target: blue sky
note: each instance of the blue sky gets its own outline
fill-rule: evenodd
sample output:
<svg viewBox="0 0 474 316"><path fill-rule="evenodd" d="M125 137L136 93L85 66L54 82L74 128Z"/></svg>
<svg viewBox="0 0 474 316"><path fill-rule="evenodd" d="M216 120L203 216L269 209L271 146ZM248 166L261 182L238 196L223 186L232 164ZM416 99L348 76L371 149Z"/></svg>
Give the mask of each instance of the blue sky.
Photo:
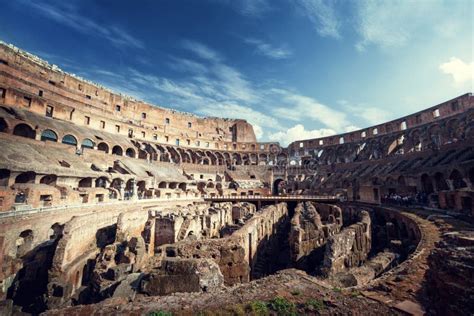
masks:
<svg viewBox="0 0 474 316"><path fill-rule="evenodd" d="M294 140L330 135L369 126L412 113L473 90L473 0L378 1L354 0L155 0L130 1L108 0L32 1L22 0L0 0L0 39L40 56L63 69L104 85L112 89L158 105L207 116L244 118L253 124L260 141L278 141L285 145Z"/></svg>

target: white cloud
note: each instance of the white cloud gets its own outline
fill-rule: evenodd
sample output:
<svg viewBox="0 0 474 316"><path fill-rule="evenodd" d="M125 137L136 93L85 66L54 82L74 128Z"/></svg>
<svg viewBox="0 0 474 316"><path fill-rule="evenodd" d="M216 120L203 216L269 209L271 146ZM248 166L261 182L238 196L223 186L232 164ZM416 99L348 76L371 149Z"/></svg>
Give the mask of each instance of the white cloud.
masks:
<svg viewBox="0 0 474 316"><path fill-rule="evenodd" d="M106 26L106 23L99 24L79 13L77 8L72 4L68 2L58 2L53 5L46 2L40 2L20 0L18 3L30 6L40 14L63 25L67 26L77 31L86 35L95 35L106 39L115 45L123 47L144 48L144 44L141 41L129 34L124 30L116 26Z"/></svg>
<svg viewBox="0 0 474 316"><path fill-rule="evenodd" d="M451 75L454 82L454 85L458 86L462 86L466 83L470 82L472 87L474 76L474 62L467 63L460 59L456 57L451 57L449 61L444 63L440 64L439 68L444 74Z"/></svg>
<svg viewBox="0 0 474 316"><path fill-rule="evenodd" d="M362 38L355 46L357 50L363 51L370 45L375 45L384 49L388 49L403 46L417 38L433 36L453 37L464 27L470 27L470 25L463 25L465 19L459 17L465 14L466 9L465 2L461 1L445 1L441 0L421 1L412 1L398 0L388 1L366 0L355 1L356 9L356 30Z"/></svg>
<svg viewBox="0 0 474 316"><path fill-rule="evenodd" d="M288 91L284 90L278 90L274 89L273 91L282 95L282 101L287 105L284 107L278 107L273 110L274 114L279 117L296 121L301 121L304 119L309 119L313 121L318 122L327 127L333 130L342 131L345 126L349 125L345 113L333 109L309 97Z"/></svg>
<svg viewBox="0 0 474 316"><path fill-rule="evenodd" d="M302 13L307 16L312 23L319 34L324 37L340 38L340 30L341 24L337 16L336 17L336 12L332 2L324 0L294 0L295 3L300 6Z"/></svg>
<svg viewBox="0 0 474 316"><path fill-rule="evenodd" d="M285 47L275 47L270 44L258 39L252 38L248 38L243 41L246 43L255 46L256 50L256 53L267 57L273 59L284 59L289 58L292 54L291 50Z"/></svg>
<svg viewBox="0 0 474 316"><path fill-rule="evenodd" d="M329 129L324 129L306 130L302 124L298 124L290 128L285 131L281 131L274 133L269 134L268 137L270 141L276 141L285 146L297 140L300 140L316 138L330 136L336 134L336 131Z"/></svg>
<svg viewBox="0 0 474 316"><path fill-rule="evenodd" d="M385 122L390 120L392 116L392 113L384 109L366 105L367 104L352 104L346 100L339 100L338 102L343 108L346 112L366 122L367 125L374 125ZM346 132L350 132L347 129Z"/></svg>
<svg viewBox="0 0 474 316"><path fill-rule="evenodd" d="M185 40L183 41L182 42L182 47L191 51L201 58L210 61L214 62L218 62L221 58L219 54L205 45L199 42L190 40Z"/></svg>

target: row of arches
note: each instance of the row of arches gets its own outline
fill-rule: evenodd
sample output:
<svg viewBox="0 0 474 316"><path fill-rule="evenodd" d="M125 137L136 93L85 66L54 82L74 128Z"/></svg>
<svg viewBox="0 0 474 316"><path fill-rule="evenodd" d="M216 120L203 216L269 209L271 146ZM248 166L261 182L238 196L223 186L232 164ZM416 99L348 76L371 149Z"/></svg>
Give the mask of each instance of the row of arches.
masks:
<svg viewBox="0 0 474 316"><path fill-rule="evenodd" d="M286 154L281 153L277 155L264 153L241 153L209 150L205 151L157 144L141 143L137 141L132 141L135 147L124 148L119 145L110 145L104 141L96 143L88 138L84 138L80 144L81 148L96 149L107 154L122 156L127 156L132 158L147 159L166 162L199 164L206 165L272 165L282 161L286 162L287 158ZM41 132L40 141L60 142L67 145L78 147L79 143L77 137L71 134L66 134L60 140L57 132L51 129L46 129ZM29 125L25 123L18 123L13 129L13 135L34 139L37 138L36 131ZM8 128L6 121L0 117L0 132L5 132Z"/></svg>

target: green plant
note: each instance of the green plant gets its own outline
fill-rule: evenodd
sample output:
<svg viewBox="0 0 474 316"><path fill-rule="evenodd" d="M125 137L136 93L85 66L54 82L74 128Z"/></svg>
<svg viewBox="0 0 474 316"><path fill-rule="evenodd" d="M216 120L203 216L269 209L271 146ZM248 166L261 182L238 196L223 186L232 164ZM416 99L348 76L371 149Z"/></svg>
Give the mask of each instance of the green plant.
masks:
<svg viewBox="0 0 474 316"><path fill-rule="evenodd" d="M253 301L249 303L249 305L250 313L254 315L260 316L264 316L269 315L269 312L268 307L266 302L260 301Z"/></svg>
<svg viewBox="0 0 474 316"><path fill-rule="evenodd" d="M270 305L271 309L278 313L277 314L277 315L286 316L292 316L296 315L296 305L292 302L291 302L284 298L280 297L277 297L270 301Z"/></svg>
<svg viewBox="0 0 474 316"><path fill-rule="evenodd" d="M342 291L342 289L338 287L334 287L333 290L335 292L341 293Z"/></svg>
<svg viewBox="0 0 474 316"><path fill-rule="evenodd" d="M351 294L352 297L357 297L361 295L361 293L360 292L355 290L356 291L352 291Z"/></svg>
<svg viewBox="0 0 474 316"><path fill-rule="evenodd" d="M306 302L306 306L313 310L321 311L321 310L325 308L324 302L321 300L314 299L310 299Z"/></svg>
<svg viewBox="0 0 474 316"><path fill-rule="evenodd" d="M149 313L148 316L170 316L174 315L170 312L166 311L159 310L161 311L154 311Z"/></svg>

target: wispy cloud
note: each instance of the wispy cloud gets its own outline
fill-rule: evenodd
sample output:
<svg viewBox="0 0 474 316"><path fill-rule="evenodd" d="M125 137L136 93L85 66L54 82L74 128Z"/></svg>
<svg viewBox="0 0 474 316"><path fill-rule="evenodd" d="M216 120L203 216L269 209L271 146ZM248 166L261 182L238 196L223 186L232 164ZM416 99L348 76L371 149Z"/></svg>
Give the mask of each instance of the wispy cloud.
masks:
<svg viewBox="0 0 474 316"><path fill-rule="evenodd" d="M420 36L436 36L451 37L456 36L457 32L464 27L471 27L468 25L463 26L464 19L457 18L465 12L465 3L462 1L445 1L441 0L421 1L404 1L400 0L390 1L363 0L355 2L356 8L356 30L359 34L361 38L356 44L356 48L360 51L364 51L369 45L374 45L384 49L388 49L403 46Z"/></svg>
<svg viewBox="0 0 474 316"><path fill-rule="evenodd" d="M271 8L270 4L270 0L212 0L216 2L231 6L235 10L241 14L245 16L252 17L258 17L269 11Z"/></svg>
<svg viewBox="0 0 474 316"><path fill-rule="evenodd" d="M59 2L39 1L35 1L19 0L18 3L31 7L38 13L58 23L71 28L81 33L88 35L92 35L104 38L117 46L122 47L144 48L143 42L129 34L124 30L116 26L107 26L99 24L86 16L80 14L78 8L67 2L63 3Z"/></svg>
<svg viewBox="0 0 474 316"><path fill-rule="evenodd" d="M334 6L334 2L326 0L294 0L294 3L299 6L300 10L313 24L316 30L322 37L327 37L340 38L340 31L341 23L336 13Z"/></svg>
<svg viewBox="0 0 474 316"><path fill-rule="evenodd" d="M273 133L269 134L269 140L276 141L285 146L297 140L301 140L329 136L336 134L336 131L329 129L322 129L306 130L302 124L296 124L296 125L286 130Z"/></svg>
<svg viewBox="0 0 474 316"><path fill-rule="evenodd" d="M440 64L439 68L442 73L452 76L454 86L463 87L466 83L470 84L472 89L474 78L474 62L466 62L456 57L451 57L449 61L444 63Z"/></svg>
<svg viewBox="0 0 474 316"><path fill-rule="evenodd" d="M391 112L387 110L381 108L370 106L366 104L353 104L346 100L339 100L337 104L340 104L342 108L345 112L350 113L355 117L360 119L368 125L374 125L382 123L387 121L393 118ZM350 130L346 128L346 132L349 132ZM352 130L358 129L356 126Z"/></svg>
<svg viewBox="0 0 474 316"><path fill-rule="evenodd" d="M182 44L182 47L194 53L199 57L206 60L213 62L219 62L221 59L220 54L216 52L216 51L201 43L196 41L188 40L183 40L181 44Z"/></svg>
<svg viewBox="0 0 474 316"><path fill-rule="evenodd" d="M281 99L285 106L280 107L276 107L273 111L274 114L279 117L296 121L309 120L316 122L333 130L340 131L344 130L345 127L351 124L348 121L345 113L334 109L326 105L321 103L310 97L298 94L287 90L279 89L273 89L274 92L280 95Z"/></svg>
<svg viewBox="0 0 474 316"><path fill-rule="evenodd" d="M276 59L276 60L289 58L292 54L292 51L286 47L282 46L280 47L276 47L270 44L258 39L252 38L248 38L243 41L255 47L255 52L259 54L267 57L272 59Z"/></svg>

